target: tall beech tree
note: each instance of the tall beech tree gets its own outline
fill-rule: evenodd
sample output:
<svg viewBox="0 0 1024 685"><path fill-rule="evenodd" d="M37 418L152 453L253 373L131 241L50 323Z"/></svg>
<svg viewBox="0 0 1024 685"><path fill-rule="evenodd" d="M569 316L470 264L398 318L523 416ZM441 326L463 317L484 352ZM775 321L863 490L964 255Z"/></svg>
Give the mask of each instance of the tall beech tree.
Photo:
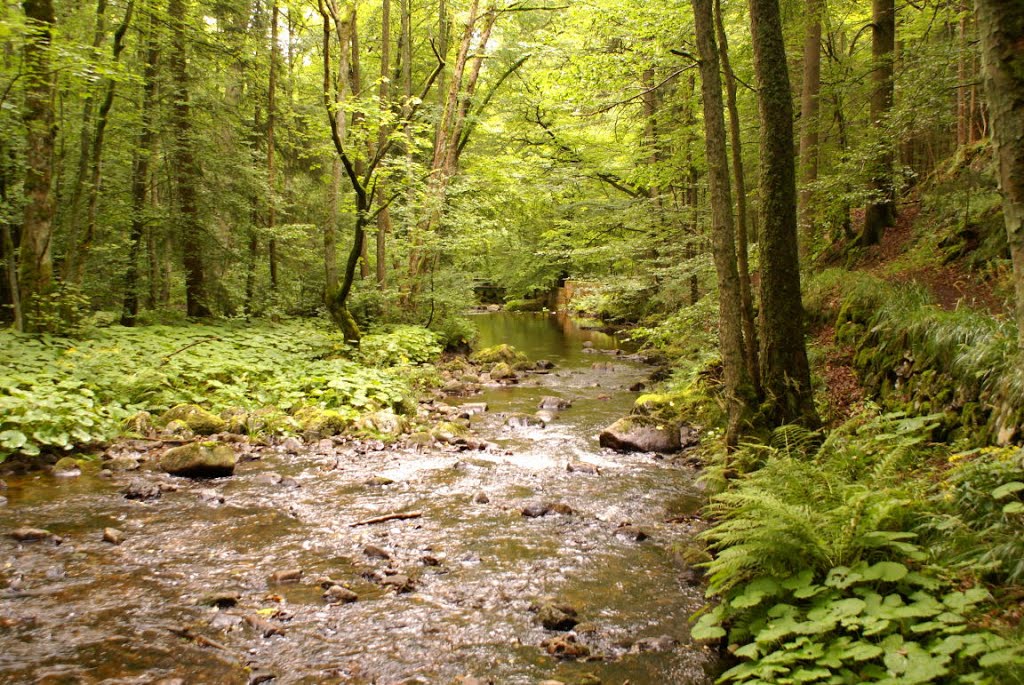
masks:
<svg viewBox="0 0 1024 685"><path fill-rule="evenodd" d="M24 121L26 136L26 155L24 188L25 204L19 246L18 296L21 306L21 322L23 330L31 332L40 329L40 297L47 293L52 284L53 270L51 251L55 208L52 184L54 147L57 131L53 106L56 76L51 59L51 47L56 19L52 0L24 0L23 6L29 25L24 47L25 92Z"/></svg>
<svg viewBox="0 0 1024 685"><path fill-rule="evenodd" d="M895 190L893 186L894 141L889 138L888 117L893 105L894 88L895 14L895 0L872 0L872 91L870 101L870 117L873 130L875 150L871 162L870 190L872 195L865 209L864 223L859 239L860 245L874 245L880 241L885 230L894 223L896 211L895 202Z"/></svg>
<svg viewBox="0 0 1024 685"><path fill-rule="evenodd" d="M766 418L777 424L799 422L812 426L819 422L814 405L806 350L797 239L796 192L792 117L793 107L778 0L750 0L750 18L761 130L760 153L760 239L758 244L760 260L760 343L761 385L765 398Z"/></svg>
<svg viewBox="0 0 1024 685"><path fill-rule="evenodd" d="M1024 349L1024 5L1018 0L976 0L976 10L981 37L985 87L992 126L992 136L999 168L999 181L1003 197L1003 214L1013 268L1019 344Z"/></svg>
<svg viewBox="0 0 1024 685"><path fill-rule="evenodd" d="M745 422L756 400L745 360L742 324L742 306L736 253L735 230L730 187L722 90L713 16L713 0L692 0L696 38L702 84L705 140L712 216L711 240L719 291L719 343L722 355L728 415L727 444L736 445Z"/></svg>

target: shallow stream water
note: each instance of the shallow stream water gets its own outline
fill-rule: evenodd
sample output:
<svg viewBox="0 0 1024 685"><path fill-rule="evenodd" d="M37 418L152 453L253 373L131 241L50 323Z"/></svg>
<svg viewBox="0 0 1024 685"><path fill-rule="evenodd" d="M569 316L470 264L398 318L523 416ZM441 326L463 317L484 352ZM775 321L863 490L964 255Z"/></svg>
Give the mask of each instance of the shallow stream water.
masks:
<svg viewBox="0 0 1024 685"><path fill-rule="evenodd" d="M701 606L703 593L674 549L694 532L693 515L701 501L696 472L683 462L647 454L618 454L598 448L597 432L627 411L636 394L627 389L650 372L642 364L614 355L617 340L549 315L479 314L482 346L505 342L557 366L546 374L527 375L518 385L487 387L483 394L447 402L487 402L490 411L472 417L473 429L496 446L480 451L458 451L453 445L420 451L369 444L314 443L293 454L268 446L239 464L234 476L206 482L175 478L150 470L101 478L97 464L75 479L40 473L7 477L6 504L0 511L0 683L452 683L462 675L501 685L534 684L546 679L623 685L693 685L711 682L715 655L689 640L688 616ZM580 616L573 637L590 650L590 658L562 660L548 654L541 643L561 634L541 627L535 609L546 601L572 605ZM535 411L544 395L572 400L546 427L509 428L503 413ZM131 480L177 487L153 502L127 500L120 491ZM360 596L353 604L327 604L321 596L320 575L342 582ZM6 534L20 526L45 528L63 539L21 543ZM536 502L567 504L573 514L527 518L522 507ZM352 527L355 523L381 514L420 511L419 518ZM210 593L238 593L237 606L217 608L201 603ZM101 540L105 526L124 531L125 541L115 546ZM398 592L384 580L407 575L410 591ZM299 582L275 582L273 575L301 569ZM566 469L569 463L594 465L597 473ZM367 484L375 476L394 481L387 485Z"/></svg>

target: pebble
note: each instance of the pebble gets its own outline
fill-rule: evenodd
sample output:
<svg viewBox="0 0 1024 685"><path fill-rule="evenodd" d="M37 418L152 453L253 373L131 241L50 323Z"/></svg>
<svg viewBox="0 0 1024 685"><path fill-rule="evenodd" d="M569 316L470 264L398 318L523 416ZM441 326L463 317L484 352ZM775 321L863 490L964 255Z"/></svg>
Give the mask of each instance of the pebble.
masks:
<svg viewBox="0 0 1024 685"><path fill-rule="evenodd" d="M197 603L204 606L211 606L221 608L227 608L236 606L242 597L238 591L216 591L205 595L200 598Z"/></svg>
<svg viewBox="0 0 1024 685"><path fill-rule="evenodd" d="M377 475L379 476L374 476L366 480L365 484L369 486L384 486L389 485L394 483L394 480L387 477Z"/></svg>
<svg viewBox="0 0 1024 685"><path fill-rule="evenodd" d="M222 504L225 502L225 497L219 491L211 489L202 489L197 492L197 494L199 501L213 505Z"/></svg>
<svg viewBox="0 0 1024 685"><path fill-rule="evenodd" d="M574 659L589 656L591 651L587 646L579 643L573 635L569 634L564 634L543 641L541 644L550 655L563 659Z"/></svg>
<svg viewBox="0 0 1024 685"><path fill-rule="evenodd" d="M354 602L358 600L358 595L354 592L340 585L331 585L323 594L324 600L331 604L342 604Z"/></svg>
<svg viewBox="0 0 1024 685"><path fill-rule="evenodd" d="M387 551L380 547L373 545L366 545L363 550L364 555L371 558L376 558L386 560L392 559L392 555Z"/></svg>
<svg viewBox="0 0 1024 685"><path fill-rule="evenodd" d="M556 605L548 603L541 606L537 614L537 619L545 629L557 631L566 631L570 630L578 624L577 613L573 607L566 605Z"/></svg>
<svg viewBox="0 0 1024 685"><path fill-rule="evenodd" d="M279 446L279 451L289 454L296 454L302 451L303 447L303 442L298 438L293 436L285 439Z"/></svg>
<svg viewBox="0 0 1024 685"><path fill-rule="evenodd" d="M402 574L397 574L384 578L381 582L381 586L388 587L395 589L396 593L405 593L413 591L413 584L409 576Z"/></svg>
<svg viewBox="0 0 1024 685"><path fill-rule="evenodd" d="M120 545L125 539L125 534L121 530L111 527L107 527L103 529L102 541L115 545Z"/></svg>
<svg viewBox="0 0 1024 685"><path fill-rule="evenodd" d="M277 485L282 482L283 478L280 474L272 471L267 471L259 474L254 478L254 481L259 484Z"/></svg>
<svg viewBox="0 0 1024 685"><path fill-rule="evenodd" d="M288 569L275 572L270 576L270 581L274 583L281 583L296 582L300 580L303 574L303 569Z"/></svg>
<svg viewBox="0 0 1024 685"><path fill-rule="evenodd" d="M477 504L486 504L490 503L490 498L484 491L480 491L475 494L473 498L473 502Z"/></svg>
<svg viewBox="0 0 1024 685"><path fill-rule="evenodd" d="M600 475L600 470L598 466L587 462L569 462L566 467L566 471L572 473L580 473L594 475Z"/></svg>

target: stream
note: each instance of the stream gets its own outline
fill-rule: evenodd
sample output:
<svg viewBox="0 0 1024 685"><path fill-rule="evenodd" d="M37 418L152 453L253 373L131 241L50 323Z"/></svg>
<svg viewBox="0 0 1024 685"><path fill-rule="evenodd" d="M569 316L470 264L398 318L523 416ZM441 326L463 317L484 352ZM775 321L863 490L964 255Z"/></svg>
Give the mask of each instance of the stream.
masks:
<svg viewBox="0 0 1024 685"><path fill-rule="evenodd" d="M42 473L5 476L7 505L0 510L0 683L334 683L375 684L467 682L534 685L546 680L623 685L694 685L712 682L716 667L715 651L690 641L688 617L703 603L703 590L677 552L701 524L692 517L702 502L697 471L684 460L647 454L618 454L598 447L598 431L628 411L637 394L627 389L650 374L650 368L616 353L617 339L553 316L497 312L476 315L483 346L509 342L534 360L549 359L556 367L507 386L486 386L482 394L445 399L451 405L486 402L489 410L471 417L472 428L491 448L464 452L450 444L426 449L324 440L290 450L275 445L257 449L227 478L195 482L149 470L101 475L98 462L73 479ZM534 413L545 395L572 401L545 426L509 427L504 413ZM570 605L579 624L570 633L545 629L539 619L545 604ZM159 499L130 501L121 493L127 482L140 480L165 489ZM352 603L329 603L323 598L322 577L342 583L359 597ZM19 527L45 528L61 538L19 543L7 534ZM416 518L353 526L360 521L395 512L420 512ZM568 512L526 517L522 510L541 503ZM101 539L107 526L124 532L117 546ZM558 658L566 650L580 658Z"/></svg>

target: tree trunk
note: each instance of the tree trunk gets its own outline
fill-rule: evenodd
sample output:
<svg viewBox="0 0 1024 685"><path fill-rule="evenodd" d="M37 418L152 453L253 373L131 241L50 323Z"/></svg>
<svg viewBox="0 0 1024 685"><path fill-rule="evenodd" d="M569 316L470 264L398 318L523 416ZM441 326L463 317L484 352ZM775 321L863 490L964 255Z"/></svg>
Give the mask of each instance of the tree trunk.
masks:
<svg viewBox="0 0 1024 685"><path fill-rule="evenodd" d="M180 228L183 247L183 262L185 277L187 314L191 317L207 317L212 315L208 305L202 255L202 237L197 204L196 187L199 171L194 154L185 35L186 15L184 0L168 0L168 13L172 29L171 49L169 59L173 98L172 117L175 139L173 158L173 170L180 214Z"/></svg>
<svg viewBox="0 0 1024 685"><path fill-rule="evenodd" d="M821 62L821 16L823 0L807 0L807 13L803 52L803 76L801 96L800 135L799 145L800 187L798 201L798 215L801 237L801 254L808 255L816 237L812 204L813 194L811 186L818 178L818 121Z"/></svg>
<svg viewBox="0 0 1024 685"><path fill-rule="evenodd" d="M52 0L24 0L23 7L30 24L30 32L24 43L25 97L24 120L26 131L26 173L23 187L26 200L20 243L19 286L19 299L22 306L23 331L38 332L40 325L37 299L50 289L52 281L51 241L55 206L52 189L53 153L56 130L53 102L56 77L50 62L50 47L55 20Z"/></svg>
<svg viewBox="0 0 1024 685"><path fill-rule="evenodd" d="M92 245L96 229L98 204L102 181L102 156L109 115L113 105L117 82L114 78L108 78L104 99L99 108L95 129L90 147L89 172L85 230L79 238L77 246L69 256L65 271L66 279L75 285L82 284L87 257ZM113 63L118 64L124 45L124 38L130 25L134 8L134 0L129 0L121 23L115 32L112 50Z"/></svg>
<svg viewBox="0 0 1024 685"><path fill-rule="evenodd" d="M812 426L819 424L814 406L804 337L797 238L795 168L793 145L792 102L778 0L750 0L750 17L761 131L760 207L761 221L759 248L761 274L760 285L760 340L761 384L765 399L766 418L774 424L797 422Z"/></svg>
<svg viewBox="0 0 1024 685"><path fill-rule="evenodd" d="M1024 348L1024 37L1024 5L1018 0L976 0L977 18L982 47L984 83L994 144L999 167L999 181L1002 194L1004 219L1013 268L1016 302L1016 316L1019 346Z"/></svg>
<svg viewBox="0 0 1024 685"><path fill-rule="evenodd" d="M267 155L267 214L266 223L269 237L268 244L268 255L271 290L276 293L278 289L278 270L277 243L274 233L276 222L275 134L277 70L279 49L278 42L278 2L274 0L271 5L270 15L271 38L267 98L267 120L266 133Z"/></svg>
<svg viewBox="0 0 1024 685"><path fill-rule="evenodd" d="M868 186L875 199L869 202L865 209L864 225L859 240L860 245L873 245L879 243L886 228L893 225L895 218L895 200L892 180L893 154L894 143L888 139L887 119L893 103L894 88L893 69L893 55L895 47L895 0L873 0L872 53L874 64L872 75L873 88L870 101L870 117L880 150L872 164L872 177Z"/></svg>
<svg viewBox="0 0 1024 685"><path fill-rule="evenodd" d="M382 112L386 112L391 104L391 96L389 84L390 74L391 26L391 0L382 0L382 6L379 98ZM388 206L383 206L377 218L375 261L376 280L378 289L385 290L387 281L386 259L387 255L387 235L392 230ZM377 147L381 147L386 143L387 133L385 127L381 126L378 133ZM382 186L378 191L378 200L382 205L386 204L385 191Z"/></svg>
<svg viewBox="0 0 1024 685"><path fill-rule="evenodd" d="M734 222L730 189L722 92L713 18L712 0L692 0L701 79L704 114L705 143L712 214L712 249L719 289L719 344L722 356L725 391L728 409L727 446L736 446L756 399L748 373L743 349L742 318L736 255Z"/></svg>
<svg viewBox="0 0 1024 685"><path fill-rule="evenodd" d="M753 301L748 258L748 217L739 110L737 104L737 80L731 66L727 39L722 18L720 0L715 0L714 4L717 35L723 71L726 77L727 110L729 114L732 166L736 191L737 221L736 240L737 263L742 314L742 323L747 369L756 393L760 393L760 376L758 356L758 346L753 308Z"/></svg>
<svg viewBox="0 0 1024 685"><path fill-rule="evenodd" d="M132 214L128 264L125 279L125 291L122 309L121 323L125 326L134 326L138 312L138 292L139 258L145 227L146 202L150 163L154 152L155 130L153 124L156 99L156 84L159 43L155 36L156 24L151 18L147 31L146 40L147 45L143 81L143 91L140 109L140 129L133 154L131 187L132 201Z"/></svg>

